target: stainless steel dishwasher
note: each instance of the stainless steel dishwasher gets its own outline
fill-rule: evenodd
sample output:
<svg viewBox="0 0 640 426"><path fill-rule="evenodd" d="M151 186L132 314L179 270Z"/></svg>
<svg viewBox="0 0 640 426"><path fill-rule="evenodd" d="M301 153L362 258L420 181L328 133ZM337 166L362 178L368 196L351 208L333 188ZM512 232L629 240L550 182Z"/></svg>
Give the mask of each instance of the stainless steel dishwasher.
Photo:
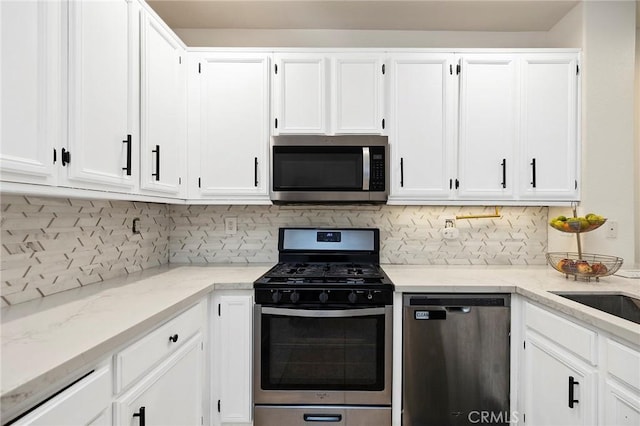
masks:
<svg viewBox="0 0 640 426"><path fill-rule="evenodd" d="M510 295L506 294L405 294L403 301L403 373L402 426L435 426L483 424L509 425L510 331Z"/></svg>

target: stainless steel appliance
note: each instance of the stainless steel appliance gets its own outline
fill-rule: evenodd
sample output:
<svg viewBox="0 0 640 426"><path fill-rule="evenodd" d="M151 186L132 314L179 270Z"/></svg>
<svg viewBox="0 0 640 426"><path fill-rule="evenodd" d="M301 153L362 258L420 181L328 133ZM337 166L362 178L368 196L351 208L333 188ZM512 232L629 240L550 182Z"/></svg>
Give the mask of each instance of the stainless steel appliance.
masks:
<svg viewBox="0 0 640 426"><path fill-rule="evenodd" d="M402 424L408 426L447 426L485 423L508 425L511 418L509 408L509 388L510 367L509 344L510 322L510 295L446 294L406 294L403 299L403 367Z"/></svg>
<svg viewBox="0 0 640 426"><path fill-rule="evenodd" d="M283 426L327 422L343 425L391 425L392 309L393 285L379 265L379 229L364 229L281 228L279 232L279 263L255 282L254 375L254 426Z"/></svg>
<svg viewBox="0 0 640 426"><path fill-rule="evenodd" d="M275 203L290 202L383 202L387 200L389 183L388 161L389 155L387 137L354 135L350 136L281 136L273 138L271 177L271 198Z"/></svg>

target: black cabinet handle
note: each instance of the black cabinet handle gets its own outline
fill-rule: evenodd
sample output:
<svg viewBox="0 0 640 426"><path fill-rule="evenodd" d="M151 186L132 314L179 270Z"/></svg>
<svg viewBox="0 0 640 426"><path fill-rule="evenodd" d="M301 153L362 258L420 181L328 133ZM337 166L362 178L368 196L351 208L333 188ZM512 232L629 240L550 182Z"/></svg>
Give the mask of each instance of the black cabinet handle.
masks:
<svg viewBox="0 0 640 426"><path fill-rule="evenodd" d="M575 399L574 395L575 385L579 385L579 382L575 380L573 376L569 376L568 383L568 404L569 408L574 408L574 404L579 402L579 400Z"/></svg>
<svg viewBox="0 0 640 426"><path fill-rule="evenodd" d="M57 151L54 147L53 152L53 164L55 164L57 160Z"/></svg>
<svg viewBox="0 0 640 426"><path fill-rule="evenodd" d="M503 188L506 188L506 159L503 159L501 164L502 168L502 180L501 184Z"/></svg>
<svg viewBox="0 0 640 426"><path fill-rule="evenodd" d="M455 179L455 189L458 189L459 187L459 180L457 179Z"/></svg>
<svg viewBox="0 0 640 426"><path fill-rule="evenodd" d="M179 337L178 334L175 334L169 337L169 341L175 343L177 342Z"/></svg>
<svg viewBox="0 0 640 426"><path fill-rule="evenodd" d="M145 426L145 420L146 422L145 415L145 407L143 406L142 405L139 409L139 411L135 413L133 413L133 417L139 417L139 426Z"/></svg>
<svg viewBox="0 0 640 426"><path fill-rule="evenodd" d="M342 414L303 414L303 418L305 422L342 422Z"/></svg>
<svg viewBox="0 0 640 426"><path fill-rule="evenodd" d="M127 144L127 155L126 166L122 169L126 171L126 176L131 176L132 162L132 137L129 133L126 140L123 140L123 143Z"/></svg>
<svg viewBox="0 0 640 426"><path fill-rule="evenodd" d="M160 146L156 144L156 149L151 152L156 154L156 172L151 175L156 178L154 179L157 181L161 180L160 179Z"/></svg>
<svg viewBox="0 0 640 426"><path fill-rule="evenodd" d="M536 160L537 159L533 158L531 163L530 164L532 167L532 179L531 184L533 188L536 188Z"/></svg>
<svg viewBox="0 0 640 426"><path fill-rule="evenodd" d="M257 187L258 187L258 158L256 157L254 157L254 186Z"/></svg>
<svg viewBox="0 0 640 426"><path fill-rule="evenodd" d="M403 187L404 185L404 181L403 164L403 158L401 158L400 161L400 174L401 172L400 181L400 186Z"/></svg>
<svg viewBox="0 0 640 426"><path fill-rule="evenodd" d="M64 148L62 148L61 152L61 156L62 166L65 166L70 163L70 152L68 151Z"/></svg>

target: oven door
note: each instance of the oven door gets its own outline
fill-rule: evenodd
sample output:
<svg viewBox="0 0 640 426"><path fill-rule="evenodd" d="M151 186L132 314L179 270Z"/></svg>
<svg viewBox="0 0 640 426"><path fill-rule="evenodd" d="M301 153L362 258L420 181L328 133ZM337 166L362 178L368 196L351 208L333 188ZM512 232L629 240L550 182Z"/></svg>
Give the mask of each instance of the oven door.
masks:
<svg viewBox="0 0 640 426"><path fill-rule="evenodd" d="M255 305L254 384L254 399L256 404L308 404L391 405L391 378L392 306L346 309L295 309Z"/></svg>

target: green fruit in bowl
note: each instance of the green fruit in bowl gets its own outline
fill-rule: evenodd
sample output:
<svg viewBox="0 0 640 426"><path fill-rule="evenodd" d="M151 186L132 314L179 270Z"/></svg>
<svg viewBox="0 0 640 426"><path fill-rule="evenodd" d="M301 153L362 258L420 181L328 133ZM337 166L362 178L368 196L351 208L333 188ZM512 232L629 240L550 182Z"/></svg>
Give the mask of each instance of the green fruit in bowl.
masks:
<svg viewBox="0 0 640 426"><path fill-rule="evenodd" d="M580 228L581 230L585 230L589 228L591 225L590 221L585 218L581 218L583 217L579 218Z"/></svg>

